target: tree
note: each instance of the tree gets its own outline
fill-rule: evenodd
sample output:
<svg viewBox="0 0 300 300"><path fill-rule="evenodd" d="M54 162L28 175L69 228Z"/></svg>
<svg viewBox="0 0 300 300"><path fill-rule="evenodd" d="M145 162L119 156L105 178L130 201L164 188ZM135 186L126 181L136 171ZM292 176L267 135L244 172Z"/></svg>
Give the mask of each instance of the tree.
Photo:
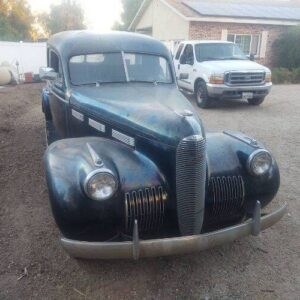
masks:
<svg viewBox="0 0 300 300"><path fill-rule="evenodd" d="M63 0L62 4L51 6L50 15L43 15L39 17L39 22L50 34L54 34L62 31L71 30L76 30L85 29L86 27L84 24L84 14L82 8L78 5L76 1L67 0Z"/></svg>
<svg viewBox="0 0 300 300"><path fill-rule="evenodd" d="M34 19L31 13L30 8L26 0L0 0L0 39L3 40L13 41L26 40L31 40L33 31L31 25Z"/></svg>
<svg viewBox="0 0 300 300"><path fill-rule="evenodd" d="M114 24L113 29L118 30L127 30L134 17L135 16L143 1L144 0L122 0L123 10L121 17L122 22L120 23L118 22Z"/></svg>
<svg viewBox="0 0 300 300"><path fill-rule="evenodd" d="M300 67L300 25L292 27L273 43L274 58L276 67L281 67L291 69Z"/></svg>

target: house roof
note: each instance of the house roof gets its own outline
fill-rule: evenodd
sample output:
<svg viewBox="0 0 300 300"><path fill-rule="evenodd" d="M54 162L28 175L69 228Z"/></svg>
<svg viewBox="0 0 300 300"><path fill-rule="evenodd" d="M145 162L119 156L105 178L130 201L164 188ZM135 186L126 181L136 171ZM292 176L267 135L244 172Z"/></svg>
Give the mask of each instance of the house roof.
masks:
<svg viewBox="0 0 300 300"><path fill-rule="evenodd" d="M159 0L167 6L182 18L188 21L206 21L233 22L233 21L237 22L250 23L255 19L266 24L296 25L300 20L300 5L299 0L216 0L189 0ZM131 30L136 26L149 5L154 0L144 0L141 6L128 29Z"/></svg>
<svg viewBox="0 0 300 300"><path fill-rule="evenodd" d="M252 18L268 19L285 20L300 20L300 8L292 7L287 7L275 6L246 4L228 3L217 3L197 1L182 1L185 5L192 9L197 13L203 16L217 16L221 17Z"/></svg>

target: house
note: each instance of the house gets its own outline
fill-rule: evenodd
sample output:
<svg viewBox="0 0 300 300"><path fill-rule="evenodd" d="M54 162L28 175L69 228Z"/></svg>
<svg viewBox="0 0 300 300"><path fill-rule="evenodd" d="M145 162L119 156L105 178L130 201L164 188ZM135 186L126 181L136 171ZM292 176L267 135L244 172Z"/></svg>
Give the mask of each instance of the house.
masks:
<svg viewBox="0 0 300 300"><path fill-rule="evenodd" d="M165 42L173 52L180 41L189 39L196 40L223 40L232 41L238 44L245 54L254 54L258 62L272 67L272 45L274 41L290 27L300 24L300 2L297 0L254 0L229 0L221 2L216 0L199 0L144 0L128 29L137 32L152 36Z"/></svg>

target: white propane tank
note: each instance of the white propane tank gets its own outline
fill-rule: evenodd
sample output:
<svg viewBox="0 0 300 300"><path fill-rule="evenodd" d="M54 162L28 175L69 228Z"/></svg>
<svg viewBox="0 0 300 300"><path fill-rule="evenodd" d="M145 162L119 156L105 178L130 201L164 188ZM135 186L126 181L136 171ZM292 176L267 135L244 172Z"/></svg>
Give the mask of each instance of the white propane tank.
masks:
<svg viewBox="0 0 300 300"><path fill-rule="evenodd" d="M10 83L12 79L11 77L11 73L7 67L0 67L0 86L2 85L6 85Z"/></svg>

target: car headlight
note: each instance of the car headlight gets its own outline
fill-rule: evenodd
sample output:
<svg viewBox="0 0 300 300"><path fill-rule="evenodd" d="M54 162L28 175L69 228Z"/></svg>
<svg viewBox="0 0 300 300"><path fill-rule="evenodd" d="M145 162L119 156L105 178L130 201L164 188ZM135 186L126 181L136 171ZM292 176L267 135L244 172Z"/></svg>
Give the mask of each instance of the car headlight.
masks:
<svg viewBox="0 0 300 300"><path fill-rule="evenodd" d="M265 76L265 82L267 83L272 81L272 77L271 72L267 72Z"/></svg>
<svg viewBox="0 0 300 300"><path fill-rule="evenodd" d="M224 82L224 74L215 74L211 75L209 79L209 83L216 84L223 84Z"/></svg>
<svg viewBox="0 0 300 300"><path fill-rule="evenodd" d="M94 200L100 201L105 200L112 197L116 191L118 186L118 185L117 181L114 175L108 170L96 170L88 174L84 183L84 190L88 197Z"/></svg>
<svg viewBox="0 0 300 300"><path fill-rule="evenodd" d="M255 151L249 156L248 163L248 169L252 175L262 175L268 172L270 169L272 165L272 158L270 154L267 150L261 149L259 149Z"/></svg>

